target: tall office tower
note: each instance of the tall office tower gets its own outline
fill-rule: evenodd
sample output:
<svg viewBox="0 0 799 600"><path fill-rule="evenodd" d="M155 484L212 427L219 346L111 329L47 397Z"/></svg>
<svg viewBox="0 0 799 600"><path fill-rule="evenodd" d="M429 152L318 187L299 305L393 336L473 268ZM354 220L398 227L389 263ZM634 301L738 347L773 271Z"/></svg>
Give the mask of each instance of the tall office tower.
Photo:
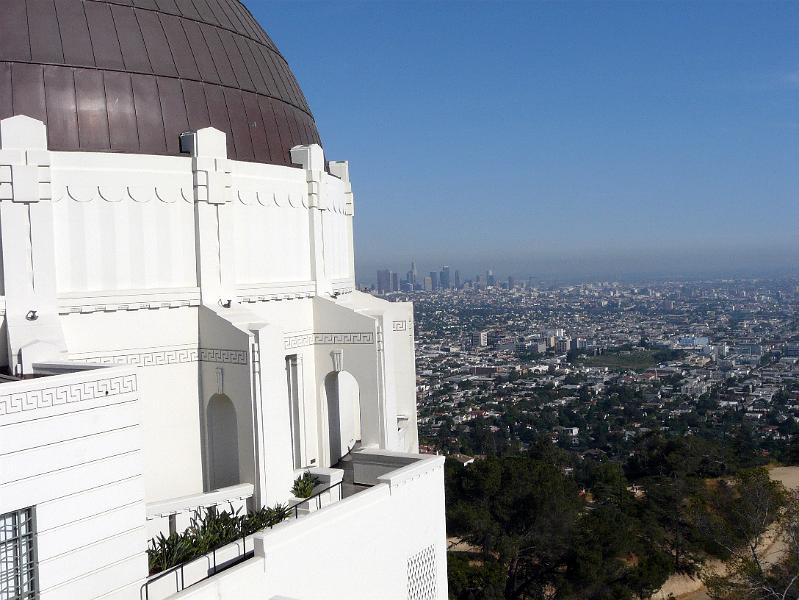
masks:
<svg viewBox="0 0 799 600"><path fill-rule="evenodd" d="M418 454L412 304L388 302L355 289L353 239L354 202L347 161L327 161L312 113L283 55L241 1L0 0L0 373L0 598L7 600L276 599L447 599L443 457ZM236 542L214 545L195 560L148 567L147 542L158 535L184 534L194 515L224 510L243 514L279 504L294 507L279 526L251 532L236 528ZM319 480L311 499L294 498L291 484L307 470ZM362 140L380 157L385 140ZM318 56L336 62L320 45Z"/></svg>
<svg viewBox="0 0 799 600"><path fill-rule="evenodd" d="M391 272L391 291L399 291L400 287L399 286L399 274L395 272Z"/></svg>
<svg viewBox="0 0 799 600"><path fill-rule="evenodd" d="M432 288L434 291L439 289L440 286L438 277L438 273L434 271L430 271L430 277L432 284Z"/></svg>
<svg viewBox="0 0 799 600"><path fill-rule="evenodd" d="M391 271L386 269L384 270L377 270L377 290L378 294L384 294L391 291Z"/></svg>
<svg viewBox="0 0 799 600"><path fill-rule="evenodd" d="M568 337L557 337L555 343L555 351L558 353L566 353L570 350L571 344L571 339Z"/></svg>
<svg viewBox="0 0 799 600"><path fill-rule="evenodd" d="M516 282L514 277L513 276L509 276L507 281L507 285L509 290L513 290L515 288Z"/></svg>
<svg viewBox="0 0 799 600"><path fill-rule="evenodd" d="M411 284L415 287L418 281L418 274L415 261L412 261L411 266L409 280Z"/></svg>
<svg viewBox="0 0 799 600"><path fill-rule="evenodd" d="M460 275L459 270L456 269L454 272L453 280L452 284L453 288L458 289L460 289L461 285Z"/></svg>
<svg viewBox="0 0 799 600"><path fill-rule="evenodd" d="M492 269L488 269L486 273L486 285L490 287L495 286L496 284L496 280Z"/></svg>
<svg viewBox="0 0 799 600"><path fill-rule="evenodd" d="M440 275L440 285L442 289L450 289L450 266L443 266Z"/></svg>
<svg viewBox="0 0 799 600"><path fill-rule="evenodd" d="M424 277L423 287L424 291L428 291L429 292L433 291L433 282L431 277L429 276L425 276L427 277Z"/></svg>
<svg viewBox="0 0 799 600"><path fill-rule="evenodd" d="M475 347L484 347L488 345L489 330L473 331L471 337L471 345Z"/></svg>

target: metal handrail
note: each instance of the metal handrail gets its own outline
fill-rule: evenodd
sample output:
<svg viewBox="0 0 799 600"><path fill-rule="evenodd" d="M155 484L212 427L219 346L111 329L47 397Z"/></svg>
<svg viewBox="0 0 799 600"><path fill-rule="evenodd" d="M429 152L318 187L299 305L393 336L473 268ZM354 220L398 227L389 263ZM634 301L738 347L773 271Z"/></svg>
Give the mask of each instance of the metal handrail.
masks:
<svg viewBox="0 0 799 600"><path fill-rule="evenodd" d="M180 571L180 581L175 582L176 591L180 592L193 585L214 576L219 572L234 566L252 557L254 552L254 549L247 552L247 535L253 534L246 534L224 545L233 544L241 540L241 555L224 562L225 566L221 569L216 563L216 552L220 548L215 548L210 552L183 562L148 578L142 585L145 600L149 600L150 596L150 585L167 576ZM183 568L188 564L209 556L212 561L212 565L207 575L191 584L186 585L186 578ZM273 528L270 524L269 529Z"/></svg>
<svg viewBox="0 0 799 600"><path fill-rule="evenodd" d="M220 569L217 565L216 558L216 551L223 546L214 549L209 553L178 564L147 579L142 586L140 597L142 591L144 600L149 600L149 585L173 573L177 576L177 572L180 571L180 579L176 583L177 592L181 591L222 571L232 567L252 557L254 553L254 548L247 553L246 546L246 537L254 534L246 534L227 544L242 541L242 551L241 555L226 562L224 567ZM212 558L212 566L206 576L186 587L185 583L184 566L188 564L209 556ZM338 501L342 499L341 487L344 480L342 480L289 507L289 511L293 510L295 519L299 518L299 506L311 500L316 499L317 510L322 508L321 499L322 494L339 487ZM269 525L268 529L272 529L274 525Z"/></svg>
<svg viewBox="0 0 799 600"><path fill-rule="evenodd" d="M254 549L246 551L246 537L253 534L246 534L241 537L225 545L235 543L240 540L242 544L242 551L239 556L225 562L224 568L219 569L216 559L216 551L220 548L215 548L209 553L183 562L159 573L147 579L142 586L145 600L149 600L149 585L154 583L165 577L174 573L180 572L180 579L176 583L176 592L181 591L194 584L209 578L219 572L232 567L251 558L254 553ZM185 579L184 566L188 564L209 557L212 559L212 566L206 576L186 587Z"/></svg>

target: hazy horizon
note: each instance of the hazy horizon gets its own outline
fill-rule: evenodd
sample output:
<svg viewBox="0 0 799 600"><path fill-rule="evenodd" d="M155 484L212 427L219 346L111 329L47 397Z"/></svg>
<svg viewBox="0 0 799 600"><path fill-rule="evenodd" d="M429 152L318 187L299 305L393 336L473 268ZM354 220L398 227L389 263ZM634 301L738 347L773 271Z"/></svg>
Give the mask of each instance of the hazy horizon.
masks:
<svg viewBox="0 0 799 600"><path fill-rule="evenodd" d="M368 256L356 263L356 277L360 283L376 283L376 270L387 268L398 273L402 279L410 268L411 260L415 261L418 273L423 276L434 270L438 272L444 264L460 271L461 280L473 279L476 274L484 275L487 269L492 269L498 278L505 279L510 275L520 279L534 278L544 280L583 281L604 280L625 281L670 278L680 279L699 278L744 278L799 277L799 270L792 249L773 246L769 248L749 248L731 252L723 250L716 251L685 247L661 253L610 251L606 249L586 250L582 252L565 251L560 253L551 250L534 256L521 252L516 256L479 256L466 254L460 257L449 254L447 260L424 256L390 257L382 261L370 260Z"/></svg>
<svg viewBox="0 0 799 600"><path fill-rule="evenodd" d="M292 65L313 110L329 160L349 159L356 203L355 238L358 276L369 282L379 267L405 273L412 258L424 272L449 264L467 278L492 266L499 275L597 278L635 274L668 275L795 273L799 247L799 112L799 59L795 43L799 33L799 3L418 3L414 2L274 3L248 2Z"/></svg>

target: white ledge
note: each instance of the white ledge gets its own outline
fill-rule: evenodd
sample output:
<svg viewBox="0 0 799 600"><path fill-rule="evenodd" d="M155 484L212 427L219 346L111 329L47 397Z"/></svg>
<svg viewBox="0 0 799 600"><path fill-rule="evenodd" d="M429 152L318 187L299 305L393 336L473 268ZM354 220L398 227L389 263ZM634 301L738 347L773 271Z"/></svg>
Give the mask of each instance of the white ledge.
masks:
<svg viewBox="0 0 799 600"><path fill-rule="evenodd" d="M253 494L254 488L252 484L247 483L227 487L200 494L189 495L146 504L147 518L151 519L170 514L192 510L197 508L220 504L230 500L250 498Z"/></svg>
<svg viewBox="0 0 799 600"><path fill-rule="evenodd" d="M376 478L378 482L387 484L392 488L399 486L439 469L443 468L445 460L445 456L431 455L406 466Z"/></svg>

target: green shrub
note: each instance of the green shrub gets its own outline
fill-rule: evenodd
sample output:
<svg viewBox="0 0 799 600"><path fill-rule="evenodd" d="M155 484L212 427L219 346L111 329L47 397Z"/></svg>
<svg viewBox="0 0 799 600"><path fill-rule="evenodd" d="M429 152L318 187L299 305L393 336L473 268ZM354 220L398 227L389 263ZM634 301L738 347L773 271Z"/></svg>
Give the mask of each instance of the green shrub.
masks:
<svg viewBox="0 0 799 600"><path fill-rule="evenodd" d="M288 504L279 504L273 507L262 507L259 511L246 515L242 520L242 529L243 535L250 535L263 529L269 528L285 520L291 515L292 511Z"/></svg>
<svg viewBox="0 0 799 600"><path fill-rule="evenodd" d="M195 559L223 546L263 529L270 528L286 519L292 513L288 505L279 504L273 507L263 507L258 511L244 515L239 515L240 509L234 512L209 510L205 512L195 511L188 528L183 533L173 533L167 537L162 533L151 539L148 549L149 570L151 575Z"/></svg>
<svg viewBox="0 0 799 600"><path fill-rule="evenodd" d="M291 489L291 493L298 498L309 498L313 493L314 487L319 484L320 480L309 471L305 471L302 475L295 480Z"/></svg>
<svg viewBox="0 0 799 600"><path fill-rule="evenodd" d="M157 537L150 540L150 546L147 550L148 554L149 570L150 574L154 574L191 559L196 556L192 547L191 540L186 536L173 533L166 537L161 532Z"/></svg>

